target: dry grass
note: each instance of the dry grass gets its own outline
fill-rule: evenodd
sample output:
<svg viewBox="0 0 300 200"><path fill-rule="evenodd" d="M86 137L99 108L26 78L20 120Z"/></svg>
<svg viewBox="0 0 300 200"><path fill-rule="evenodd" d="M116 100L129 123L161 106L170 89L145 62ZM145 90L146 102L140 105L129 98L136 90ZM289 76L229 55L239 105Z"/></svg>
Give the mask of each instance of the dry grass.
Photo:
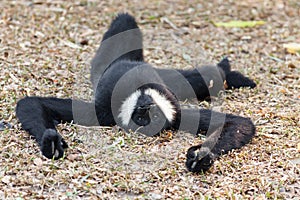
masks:
<svg viewBox="0 0 300 200"><path fill-rule="evenodd" d="M300 42L300 5L297 0L283 1L245 1L241 2L205 1L178 1L174 2L152 1L101 1L91 0L73 1L51 0L15 1L1 0L0 5L0 63L1 69L0 118L14 125L12 129L0 131L0 199L120 199L197 199L201 198L240 199L299 199L300 189L299 151L296 146L300 141L300 79L300 56L289 54L283 49L283 43ZM59 126L59 130L70 145L66 158L58 161L48 160L41 156L38 147L25 131L21 130L14 113L17 100L27 95L90 98L89 64L109 23L115 14L124 11L131 13L136 17L143 31L145 40L145 56L149 62L160 67L187 68L206 63L216 63L224 55L228 55L234 68L253 78L259 85L253 90L245 89L228 92L221 97L223 111L251 117L257 126L257 135L250 144L223 157L205 174L193 174L188 172L184 166L186 149L200 141L187 134L175 133L172 140L166 136L151 138L123 133L116 128L100 128L88 129L67 124ZM238 20L266 20L266 25L251 28L215 28L211 21Z"/></svg>

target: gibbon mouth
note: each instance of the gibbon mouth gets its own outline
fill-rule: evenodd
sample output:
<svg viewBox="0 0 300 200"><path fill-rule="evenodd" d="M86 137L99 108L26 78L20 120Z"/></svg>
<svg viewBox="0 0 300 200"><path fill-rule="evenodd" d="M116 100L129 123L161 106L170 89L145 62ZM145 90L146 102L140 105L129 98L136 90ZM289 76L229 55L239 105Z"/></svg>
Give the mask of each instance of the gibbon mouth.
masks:
<svg viewBox="0 0 300 200"><path fill-rule="evenodd" d="M158 109L159 109L157 105L154 103L149 103L151 104L142 105L137 107L134 112L132 116L132 120L134 121L136 125L141 126L146 126L150 124L152 120L156 121L156 117L157 119L159 115Z"/></svg>

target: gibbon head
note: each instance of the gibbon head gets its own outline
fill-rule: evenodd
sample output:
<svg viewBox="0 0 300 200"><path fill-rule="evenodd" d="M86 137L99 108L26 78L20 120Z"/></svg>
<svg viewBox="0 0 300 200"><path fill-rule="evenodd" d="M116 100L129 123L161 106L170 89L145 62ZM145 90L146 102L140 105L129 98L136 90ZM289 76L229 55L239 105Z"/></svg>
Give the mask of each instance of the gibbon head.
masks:
<svg viewBox="0 0 300 200"><path fill-rule="evenodd" d="M126 98L123 102L120 108L120 112L118 116L121 121L122 125L130 129L134 130L139 127L145 127L150 126L154 128L158 132L169 127L177 120L179 109L179 105L175 96L168 90L162 86L155 84L144 86L138 89Z"/></svg>

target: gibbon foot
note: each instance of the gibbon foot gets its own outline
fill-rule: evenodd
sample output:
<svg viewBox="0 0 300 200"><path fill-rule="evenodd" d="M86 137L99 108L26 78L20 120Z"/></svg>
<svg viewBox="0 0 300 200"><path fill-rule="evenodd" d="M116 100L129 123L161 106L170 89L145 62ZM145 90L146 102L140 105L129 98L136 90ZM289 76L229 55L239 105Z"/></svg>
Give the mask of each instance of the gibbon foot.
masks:
<svg viewBox="0 0 300 200"><path fill-rule="evenodd" d="M186 157L187 157L186 164L187 169L192 172L204 172L208 171L213 164L214 162L214 154L210 152L210 150L206 148L201 149L201 146L203 145L196 145L198 146L193 146L188 149Z"/></svg>

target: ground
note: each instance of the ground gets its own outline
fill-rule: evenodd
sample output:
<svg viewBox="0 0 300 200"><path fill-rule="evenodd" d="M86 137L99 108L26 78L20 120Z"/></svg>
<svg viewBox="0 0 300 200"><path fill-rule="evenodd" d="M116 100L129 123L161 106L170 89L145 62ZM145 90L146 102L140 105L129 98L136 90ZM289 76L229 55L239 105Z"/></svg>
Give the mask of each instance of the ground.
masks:
<svg viewBox="0 0 300 200"><path fill-rule="evenodd" d="M298 0L280 1L247 0L243 1L189 1L185 0L171 1L99 1L95 0L63 1L22 0L18 1L2 0L0 4L0 90L0 118L14 126L0 132L0 199L171 199L300 199L300 166L299 162L300 124L300 58L299 53L290 53L282 46L291 42L300 43L300 5ZM200 143L202 138L195 138L187 133L165 133L158 137L146 137L141 135L124 133L116 127L86 128L70 124L59 125L59 131L70 145L65 158L57 161L48 160L41 156L38 146L20 126L15 115L16 102L27 95L69 97L91 99L89 76L90 61L94 54L109 23L118 12L128 12L135 16L144 34L145 57L148 62L158 67L181 68L190 68L204 64L215 64L224 56L228 56L233 67L255 80L258 86L254 89L244 89L229 91L220 96L221 111L252 118L257 128L257 134L250 144L221 157L206 174L195 174L188 172L185 166L185 153L190 146ZM234 28L216 27L213 22L227 22L231 20L263 20L266 24L244 28ZM202 102L203 106L212 107L208 102Z"/></svg>

